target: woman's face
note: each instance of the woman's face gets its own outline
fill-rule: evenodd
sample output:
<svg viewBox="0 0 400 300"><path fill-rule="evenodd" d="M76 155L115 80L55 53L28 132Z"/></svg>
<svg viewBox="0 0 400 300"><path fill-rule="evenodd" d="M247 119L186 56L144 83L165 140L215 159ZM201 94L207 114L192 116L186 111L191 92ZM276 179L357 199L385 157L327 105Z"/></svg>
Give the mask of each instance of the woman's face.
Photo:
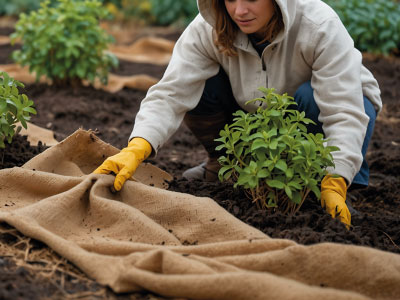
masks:
<svg viewBox="0 0 400 300"><path fill-rule="evenodd" d="M274 13L274 9L273 0L224 0L227 11L230 16L240 29L243 32L247 34L262 34L266 25L268 24Z"/></svg>

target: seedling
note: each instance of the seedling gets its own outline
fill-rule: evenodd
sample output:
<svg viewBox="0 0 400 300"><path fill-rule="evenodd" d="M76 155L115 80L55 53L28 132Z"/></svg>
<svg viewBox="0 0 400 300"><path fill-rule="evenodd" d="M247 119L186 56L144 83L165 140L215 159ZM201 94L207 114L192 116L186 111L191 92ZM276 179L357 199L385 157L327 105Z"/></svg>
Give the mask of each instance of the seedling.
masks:
<svg viewBox="0 0 400 300"><path fill-rule="evenodd" d="M22 83L12 78L5 72L0 72L0 148L5 148L5 139L8 143L12 143L13 136L21 130L21 126L16 126L16 123L20 122L23 127L27 130L27 124L26 122L30 120L30 114L36 114L36 110L32 107L34 103L24 94L19 94L18 87L25 87Z"/></svg>
<svg viewBox="0 0 400 300"><path fill-rule="evenodd" d="M222 143L216 149L225 150L225 154L217 159L222 166L218 174L220 180L232 180L235 187L242 187L248 196L260 208L281 211L286 214L298 212L311 190L320 199L319 181L327 174L326 168L334 165L331 152L340 149L334 146L325 146L327 141L321 133L315 134L307 133L307 124L316 124L311 120L305 117L305 113L292 108L297 105L293 98L286 94L280 95L274 92L274 89L259 88L265 97L253 99L246 103L258 102L261 106L253 113L246 113L241 110L234 113L233 123L224 127L220 132L221 137L215 140Z"/></svg>
<svg viewBox="0 0 400 300"><path fill-rule="evenodd" d="M29 66L30 72L35 72L37 79L44 75L58 85L79 84L83 78L93 83L97 77L105 84L108 78L108 73L111 68L117 66L118 60L114 55L106 51L113 39L100 27L99 20L108 17L108 11L103 7L101 2L96 0L83 0L79 1L59 0L51 7L49 0L41 2L41 8L37 11L32 11L29 15L22 13L15 27L15 33L10 36L13 43L19 38L22 43L22 48L13 52L12 56L15 61L23 66Z"/></svg>

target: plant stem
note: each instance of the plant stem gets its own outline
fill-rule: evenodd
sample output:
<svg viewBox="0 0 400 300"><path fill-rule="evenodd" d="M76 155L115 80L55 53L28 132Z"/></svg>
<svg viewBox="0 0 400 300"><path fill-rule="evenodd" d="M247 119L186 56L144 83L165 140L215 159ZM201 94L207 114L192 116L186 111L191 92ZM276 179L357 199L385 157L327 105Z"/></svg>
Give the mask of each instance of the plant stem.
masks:
<svg viewBox="0 0 400 300"><path fill-rule="evenodd" d="M307 189L304 193L302 197L302 199L300 203L297 207L295 211L294 212L294 213L298 212L301 207L302 206L310 191L310 189Z"/></svg>
<svg viewBox="0 0 400 300"><path fill-rule="evenodd" d="M5 149L2 149L1 162L2 167L4 163L5 152Z"/></svg>

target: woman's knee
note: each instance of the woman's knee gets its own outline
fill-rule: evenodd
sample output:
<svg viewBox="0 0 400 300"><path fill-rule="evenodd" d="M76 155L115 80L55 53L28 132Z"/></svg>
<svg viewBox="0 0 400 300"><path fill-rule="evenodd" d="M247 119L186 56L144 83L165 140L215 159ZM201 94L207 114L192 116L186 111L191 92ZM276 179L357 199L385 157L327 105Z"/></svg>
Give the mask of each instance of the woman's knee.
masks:
<svg viewBox="0 0 400 300"><path fill-rule="evenodd" d="M310 102L308 101L315 102L314 98L313 89L310 81L307 81L299 86L299 87L296 91L294 97L295 101L299 104L305 102Z"/></svg>
<svg viewBox="0 0 400 300"><path fill-rule="evenodd" d="M229 78L225 72L221 67L218 73L214 76L206 80L205 87L203 93L197 106L192 110L187 113L193 115L213 115L219 113L223 110L228 115L237 110L240 109L233 95L232 88L230 83Z"/></svg>
<svg viewBox="0 0 400 300"><path fill-rule="evenodd" d="M312 129L312 132L322 132L322 124L318 120L319 115L320 111L315 101L313 89L310 81L307 81L299 86L299 87L295 93L294 99L297 104L296 109L301 112L305 112L307 118L308 118L315 122L317 125L311 127L308 129Z"/></svg>

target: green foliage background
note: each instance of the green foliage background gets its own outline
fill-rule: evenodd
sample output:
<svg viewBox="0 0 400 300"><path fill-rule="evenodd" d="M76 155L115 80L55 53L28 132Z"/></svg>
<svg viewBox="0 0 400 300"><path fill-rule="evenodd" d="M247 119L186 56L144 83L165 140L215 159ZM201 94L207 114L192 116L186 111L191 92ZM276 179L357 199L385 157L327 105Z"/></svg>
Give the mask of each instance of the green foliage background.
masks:
<svg viewBox="0 0 400 300"><path fill-rule="evenodd" d="M12 58L22 66L29 65L29 70L36 73L38 79L43 75L57 83L67 84L72 83L79 83L82 78L93 82L97 77L106 84L109 70L117 65L118 61L113 54L106 52L108 45L114 40L100 27L99 20L107 17L108 13L99 1L95 0L74 1L68 0L59 0L53 8L48 1L44 1L38 11L32 11L29 15L22 13L15 27L16 31L11 36L13 41L21 38L22 48L13 52Z"/></svg>
<svg viewBox="0 0 400 300"><path fill-rule="evenodd" d="M40 1L38 0L11 0L13 1L7 0L0 0L0 15L17 15L23 12L29 12L33 10L37 10L40 6Z"/></svg>
<svg viewBox="0 0 400 300"><path fill-rule="evenodd" d="M195 0L149 0L151 4L151 11L158 25L166 25L174 23L178 20L182 20L185 25L189 24L194 18L198 12L197 4Z"/></svg>
<svg viewBox="0 0 400 300"><path fill-rule="evenodd" d="M32 11L36 10L40 8L40 3L44 1L45 0L0 0L0 16L2 15L17 16L21 13L28 13ZM117 5L122 1L118 0L102 0L104 1L100 1L105 4L109 3L113 3ZM50 6L53 6L56 1L57 0L51 0L50 2Z"/></svg>
<svg viewBox="0 0 400 300"><path fill-rule="evenodd" d="M354 40L356 46L360 51L387 55L399 49L400 43L400 5L399 1L385 0L323 0L336 11L350 34Z"/></svg>
<svg viewBox="0 0 400 300"><path fill-rule="evenodd" d="M186 26L191 22L198 13L197 4L196 0L119 0L115 0L112 4L114 5L108 6L118 18L134 18L142 21L147 24L152 25L166 26L171 25Z"/></svg>

